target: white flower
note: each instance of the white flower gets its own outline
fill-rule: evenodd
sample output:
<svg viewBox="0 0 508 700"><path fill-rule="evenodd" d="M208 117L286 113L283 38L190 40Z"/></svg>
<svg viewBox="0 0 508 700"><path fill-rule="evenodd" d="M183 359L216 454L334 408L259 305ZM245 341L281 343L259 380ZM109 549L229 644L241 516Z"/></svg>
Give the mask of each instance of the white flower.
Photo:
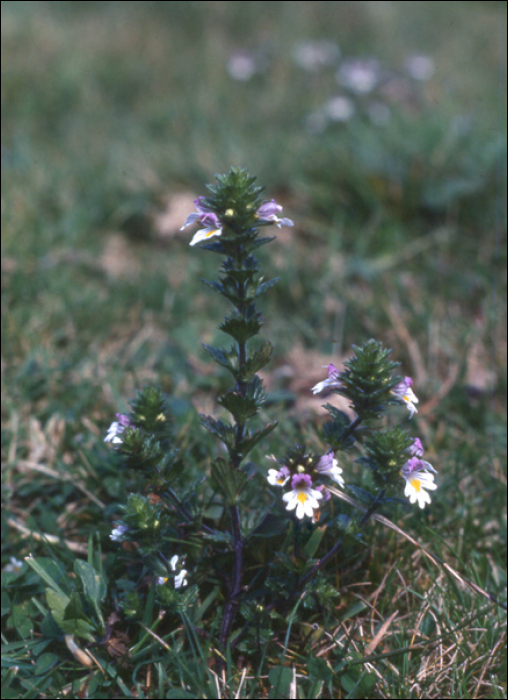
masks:
<svg viewBox="0 0 508 700"><path fill-rule="evenodd" d="M411 504L418 502L419 508L424 508L426 504L431 504L431 499L428 492L437 489L433 472L437 472L429 463L422 460L418 457L414 456L405 464L400 473L406 482L405 489L405 495L409 500Z"/></svg>
<svg viewBox="0 0 508 700"><path fill-rule="evenodd" d="M174 582L175 590L188 585L186 578L187 574L187 570L181 569L175 577ZM170 559L170 564L172 571L177 571L177 566L179 559L179 555L175 555Z"/></svg>
<svg viewBox="0 0 508 700"><path fill-rule="evenodd" d="M222 226L218 216L214 213L206 206L204 197L199 197L193 201L198 211L188 215L186 221L180 230L184 229L191 224L198 222L205 227L195 233L190 243L191 247L198 243L214 236L220 236L222 233Z"/></svg>
<svg viewBox="0 0 508 700"><path fill-rule="evenodd" d="M112 531L110 535L110 539L113 541L121 541L123 535L127 532L128 528L127 526L121 524L112 530Z"/></svg>
<svg viewBox="0 0 508 700"><path fill-rule="evenodd" d="M178 589L182 587L187 586L188 583L186 579L187 574L186 570L182 569L179 574L175 577L174 582L175 589Z"/></svg>
<svg viewBox="0 0 508 700"><path fill-rule="evenodd" d="M319 508L319 500L323 499L323 494L319 491L312 488L312 481L310 476L305 474L297 474L292 477L291 483L293 490L283 495L283 500L287 502L286 509L290 511L296 509L296 518L301 519L305 516L313 518L314 514L314 510Z"/></svg>
<svg viewBox="0 0 508 700"><path fill-rule="evenodd" d="M116 416L118 420L111 424L104 439L105 442L111 442L114 444L122 444L123 442L120 436L125 430L126 427L131 427L132 423L127 415L117 413Z"/></svg>
<svg viewBox="0 0 508 700"><path fill-rule="evenodd" d="M215 221L210 218L213 215L209 215L209 216L201 222L205 224L205 228L198 230L194 235L189 245L194 247L196 244L215 236L220 236L222 233L222 228L215 223Z"/></svg>
<svg viewBox="0 0 508 700"><path fill-rule="evenodd" d="M104 439L105 442L111 442L114 444L120 444L124 441L118 436L126 429L117 422L113 422L110 426Z"/></svg>
<svg viewBox="0 0 508 700"><path fill-rule="evenodd" d="M291 227L294 225L293 221L285 217L281 218L277 214L282 212L283 207L279 205L273 199L267 202L266 202L259 207L256 212L256 215L259 220L264 223L271 222L276 224L278 228L285 226Z"/></svg>
<svg viewBox="0 0 508 700"><path fill-rule="evenodd" d="M269 469L267 479L269 483L274 486L284 486L290 477L290 472L288 467L284 466L279 470L273 469Z"/></svg>
<svg viewBox="0 0 508 700"><path fill-rule="evenodd" d="M322 392L326 388L336 388L341 386L340 377L340 373L334 364L330 363L328 366L324 366L328 369L328 378L317 384L311 389L312 393L315 394Z"/></svg>

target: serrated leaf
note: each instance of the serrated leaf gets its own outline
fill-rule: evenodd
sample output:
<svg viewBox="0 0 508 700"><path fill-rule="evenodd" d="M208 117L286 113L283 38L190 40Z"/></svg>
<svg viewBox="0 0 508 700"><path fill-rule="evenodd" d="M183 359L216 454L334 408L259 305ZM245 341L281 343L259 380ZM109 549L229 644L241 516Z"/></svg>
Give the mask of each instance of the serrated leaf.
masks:
<svg viewBox="0 0 508 700"><path fill-rule="evenodd" d="M222 366L231 371L232 369L229 359L225 352L219 349L209 345L203 344L204 349L214 360L218 364Z"/></svg>
<svg viewBox="0 0 508 700"><path fill-rule="evenodd" d="M218 489L224 496L228 505L235 505L249 477L244 472L232 468L230 464L223 459L219 458L212 463L211 470L212 479Z"/></svg>
<svg viewBox="0 0 508 700"><path fill-rule="evenodd" d="M231 391L221 396L217 399L218 403L231 413L237 423L243 423L250 418L256 415L258 411L258 405L255 399L243 396L239 392Z"/></svg>
<svg viewBox="0 0 508 700"><path fill-rule="evenodd" d="M235 438L234 435L234 430L232 426L220 419L217 420L209 416L200 413L200 422L206 429L217 437L229 447L233 447Z"/></svg>
<svg viewBox="0 0 508 700"><path fill-rule="evenodd" d="M252 317L246 319L232 315L224 320L219 326L219 330L220 330L234 338L238 343L243 343L258 334L262 326L262 321L261 314L255 313Z"/></svg>
<svg viewBox="0 0 508 700"><path fill-rule="evenodd" d="M254 242L251 248L251 250L253 250L262 246L276 239L276 235L271 237L265 237L257 238Z"/></svg>
<svg viewBox="0 0 508 700"><path fill-rule="evenodd" d="M279 278L274 278L270 280L260 284L257 289L254 296L257 298L261 296L261 295L265 293L279 281Z"/></svg>
<svg viewBox="0 0 508 700"><path fill-rule="evenodd" d="M202 278L201 277L201 282L210 287L219 294L224 295L225 291L223 285L216 281L209 280Z"/></svg>
<svg viewBox="0 0 508 700"><path fill-rule="evenodd" d="M199 249L206 250L216 253L221 254L227 254L227 250L224 245L221 241L215 240L217 241L211 241L206 243L198 244Z"/></svg>

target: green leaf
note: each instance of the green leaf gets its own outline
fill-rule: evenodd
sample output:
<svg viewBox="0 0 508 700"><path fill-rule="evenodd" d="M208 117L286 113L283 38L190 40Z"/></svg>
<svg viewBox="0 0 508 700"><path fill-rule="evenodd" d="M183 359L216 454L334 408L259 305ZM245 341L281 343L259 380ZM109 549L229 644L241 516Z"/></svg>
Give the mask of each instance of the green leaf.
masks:
<svg viewBox="0 0 508 700"><path fill-rule="evenodd" d="M345 612L341 617L341 621L344 621L356 616L365 610L368 606L367 604L361 601L359 601L354 603L350 606L348 608Z"/></svg>
<svg viewBox="0 0 508 700"><path fill-rule="evenodd" d="M248 479L247 475L240 471L231 469L231 465L221 458L217 458L212 464L211 471L211 475L216 487L224 496L228 505L235 505L238 501L240 494Z"/></svg>
<svg viewBox="0 0 508 700"><path fill-rule="evenodd" d="M27 557L25 560L48 585L56 592L65 595L64 592L55 579L58 578L67 584L68 591L70 587L64 577L65 575L61 568L51 559L44 557L37 558Z"/></svg>
<svg viewBox="0 0 508 700"><path fill-rule="evenodd" d="M49 588L46 591L46 600L55 621L65 634L74 634L93 642L92 625L88 620L74 617L66 619L66 613L70 600L65 594L59 593Z"/></svg>
<svg viewBox="0 0 508 700"><path fill-rule="evenodd" d="M34 669L34 675L43 675L58 663L60 662L60 657L55 654L49 652L45 653L38 657ZM3 698L3 692L2 695Z"/></svg>
<svg viewBox="0 0 508 700"><path fill-rule="evenodd" d="M333 671L325 659L312 656L307 660L307 670L310 678L317 679L325 683L330 683L333 679Z"/></svg>
<svg viewBox="0 0 508 700"><path fill-rule="evenodd" d="M231 365L230 359L227 354L223 351L213 346L203 344L204 349L214 360L218 364L222 366L230 371L235 372L234 368Z"/></svg>
<svg viewBox="0 0 508 700"><path fill-rule="evenodd" d="M314 529L313 533L305 545L304 550L305 556L309 559L313 558L326 531L328 527L322 526Z"/></svg>
<svg viewBox="0 0 508 700"><path fill-rule="evenodd" d="M102 575L98 574L95 570L93 566L81 560L76 560L74 566L74 571L80 578L82 582L85 596L94 608L97 615L103 627L105 626L100 608L100 604L107 592L107 586Z"/></svg>
<svg viewBox="0 0 508 700"><path fill-rule="evenodd" d="M64 610L63 619L68 620L83 619L88 620L88 618L84 612L80 594L76 592L70 596L70 601L66 606Z"/></svg>
<svg viewBox="0 0 508 700"><path fill-rule="evenodd" d="M258 408L266 400L266 395L261 378L256 375L244 386L244 394L238 390L230 391L226 393L218 398L218 403L228 410L234 417L236 423L244 423L250 418L257 414Z"/></svg>
<svg viewBox="0 0 508 700"><path fill-rule="evenodd" d="M276 235L271 237L265 237L257 238L253 243L250 249L253 250L262 246L276 239Z"/></svg>
<svg viewBox="0 0 508 700"><path fill-rule="evenodd" d="M215 291L220 294L225 296L226 292L223 285L216 281L204 279L205 278L201 278L201 282L210 287Z"/></svg>
<svg viewBox="0 0 508 700"><path fill-rule="evenodd" d="M58 624L64 621L65 611L71 599L62 592L55 591L49 587L46 591L46 600L53 615Z"/></svg>
<svg viewBox="0 0 508 700"><path fill-rule="evenodd" d="M232 414L236 423L242 423L257 414L257 407L256 402L248 397L243 396L238 392L230 391L219 397L216 401Z"/></svg>
<svg viewBox="0 0 508 700"><path fill-rule="evenodd" d="M11 608L11 602L7 592L2 590L1 595L1 615L2 617L10 612Z"/></svg>
<svg viewBox="0 0 508 700"><path fill-rule="evenodd" d="M255 298L259 297L266 292L278 282L280 278L274 278L272 279L260 284L257 289L255 294Z"/></svg>
<svg viewBox="0 0 508 700"><path fill-rule="evenodd" d="M244 343L251 338L258 334L263 324L261 314L254 311L244 319L238 314L234 312L219 325L220 330L234 338L238 343Z"/></svg>
<svg viewBox="0 0 508 700"><path fill-rule="evenodd" d="M219 594L220 589L217 587L212 590L201 604L197 608L194 617L193 622L197 623L201 618L216 599Z"/></svg>
<svg viewBox="0 0 508 700"><path fill-rule="evenodd" d="M289 697L290 687L293 677L293 672L291 668L283 666L277 666L269 669L269 681L271 685L269 693L269 699L274 700L285 697Z"/></svg>
<svg viewBox="0 0 508 700"><path fill-rule="evenodd" d="M270 538L278 535L286 529L289 521L286 516L279 516L270 512L266 513L262 519L246 537L253 537Z"/></svg>
<svg viewBox="0 0 508 700"><path fill-rule="evenodd" d="M234 430L232 426L221 419L217 420L209 416L200 413L200 422L206 429L217 437L231 449L233 448L235 440Z"/></svg>

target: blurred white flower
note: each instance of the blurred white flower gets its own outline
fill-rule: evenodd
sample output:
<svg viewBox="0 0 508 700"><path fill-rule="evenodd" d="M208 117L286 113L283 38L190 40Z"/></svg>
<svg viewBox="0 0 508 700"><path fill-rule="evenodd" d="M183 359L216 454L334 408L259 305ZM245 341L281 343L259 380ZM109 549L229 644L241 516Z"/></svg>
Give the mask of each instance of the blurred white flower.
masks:
<svg viewBox="0 0 508 700"><path fill-rule="evenodd" d="M424 55L412 55L407 58L405 62L405 68L411 77L416 80L425 81L430 79L434 75L435 69L435 63L431 57Z"/></svg>
<svg viewBox="0 0 508 700"><path fill-rule="evenodd" d="M23 565L23 561L19 560L15 557L11 556L10 559L10 563L5 566L3 570L4 572L15 573L19 573Z"/></svg>
<svg viewBox="0 0 508 700"><path fill-rule="evenodd" d="M268 60L266 55L260 51L253 52L245 50L236 50L230 54L226 64L226 69L231 78L238 81L245 82L249 80L256 74L263 72L268 67Z"/></svg>
<svg viewBox="0 0 508 700"><path fill-rule="evenodd" d="M294 46L292 54L295 63L305 70L311 72L315 72L323 67L333 65L340 59L340 50L339 46L335 41L327 40L321 41L316 41L300 42Z"/></svg>
<svg viewBox="0 0 508 700"><path fill-rule="evenodd" d="M374 59L348 59L343 62L338 71L336 77L338 82L358 94L366 94L372 91L378 83L380 78L380 66L378 61Z"/></svg>
<svg viewBox="0 0 508 700"><path fill-rule="evenodd" d="M345 96L337 96L326 102L324 106L324 112L332 122L345 122L355 115L355 106L351 99Z"/></svg>

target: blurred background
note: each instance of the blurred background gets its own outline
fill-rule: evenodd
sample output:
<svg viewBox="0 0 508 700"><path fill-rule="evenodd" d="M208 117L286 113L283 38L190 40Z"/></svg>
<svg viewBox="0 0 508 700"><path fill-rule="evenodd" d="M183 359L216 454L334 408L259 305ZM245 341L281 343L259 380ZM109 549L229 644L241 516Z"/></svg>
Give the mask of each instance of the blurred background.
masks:
<svg viewBox="0 0 508 700"><path fill-rule="evenodd" d="M265 377L272 405L295 427L312 420L324 400L308 392L324 375L323 365L342 362L352 345L374 337L392 347L404 373L413 376L421 400L420 427L430 445L463 470L491 473L492 453L497 476L505 454L506 326L506 194L506 3L490 2L73 2L2 2L2 446L8 464L16 457L74 465L76 444L95 445L116 411L127 409L126 398L147 381L161 381L182 416L193 407L214 411L214 396L227 381L203 352L201 342L225 344L216 328L226 310L199 278L215 276L219 259L188 246L192 232L179 230L208 181L233 165L247 168L295 221L295 228L276 230L278 239L260 252L266 276L280 276L280 283L263 299L264 335L276 345L275 357Z"/></svg>

